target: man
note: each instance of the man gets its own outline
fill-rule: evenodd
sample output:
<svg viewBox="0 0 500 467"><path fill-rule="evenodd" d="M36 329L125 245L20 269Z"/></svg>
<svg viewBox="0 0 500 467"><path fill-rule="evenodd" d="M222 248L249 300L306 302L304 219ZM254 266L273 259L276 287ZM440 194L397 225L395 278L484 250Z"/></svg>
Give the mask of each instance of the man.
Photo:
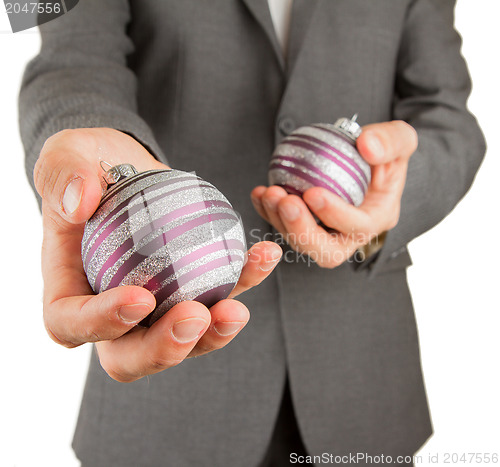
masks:
<svg viewBox="0 0 500 467"><path fill-rule="evenodd" d="M94 341L100 358L92 360L74 442L75 450L84 465L287 465L290 453L349 455L362 453L395 457L413 454L432 433L420 368L417 333L404 270L411 262L405 244L440 221L467 191L484 153L483 139L475 121L464 106L471 87L453 23L453 0L294 1L286 53L278 40L266 0L163 1L83 0L70 13L42 27L43 50L27 69L21 94L21 127L27 154L27 169L41 197L44 221L44 316L50 336L68 347ZM271 223L293 246L273 275L236 301L222 301L210 310L192 301L178 305L150 329L128 333L155 305L150 293L140 288L119 288L93 297L83 275L78 251L83 225L97 207L101 193L99 160L132 163L140 170L169 166L195 172L218 187L242 215L250 243L269 237ZM330 122L358 112L365 126L357 147L372 167L373 180L363 206L354 209L320 189L311 189L301 200L276 187L265 188L268 162L274 146L297 126L315 122ZM252 256L235 293L245 290L265 278L279 257L277 246L261 242L250 250ZM380 249L361 262L348 259L357 251L377 242ZM327 225L340 233L329 236L317 226L309 209ZM230 345L226 346L248 322L248 308L253 319ZM217 350L204 358L186 358ZM372 463L365 456L358 465ZM315 265L303 258L317 258Z"/></svg>

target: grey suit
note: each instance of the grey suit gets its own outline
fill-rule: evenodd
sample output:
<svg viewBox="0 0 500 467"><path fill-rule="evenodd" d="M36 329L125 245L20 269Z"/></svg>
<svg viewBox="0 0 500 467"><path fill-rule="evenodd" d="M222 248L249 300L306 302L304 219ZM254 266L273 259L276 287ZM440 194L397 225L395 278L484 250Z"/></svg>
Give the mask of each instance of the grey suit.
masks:
<svg viewBox="0 0 500 467"><path fill-rule="evenodd" d="M22 135L26 150L29 178L44 139L62 128L108 126L130 133L160 159L179 169L192 170L217 186L242 215L250 244L272 230L253 210L248 194L255 185L266 183L268 162L275 144L295 127L314 122L330 122L358 111L361 123L405 119L418 130L420 145L410 164L399 224L389 233L382 251L370 263L346 263L331 271L308 265L287 251L287 259L265 283L241 297L251 311L251 321L239 337L226 348L205 357L188 360L177 367L131 384L120 384L107 377L94 357L90 368L74 442L77 455L90 465L255 466L263 456L270 437L288 370L295 411L305 444L310 454L332 453L413 454L432 432L421 373L417 332L405 271L411 260L404 245L439 222L467 191L484 153L484 141L475 121L465 108L470 82L460 51L460 38L453 29L453 0L298 0L294 2L288 64L284 63L274 34L266 0L82 0L72 12L42 27L43 48L26 72L20 99Z"/></svg>

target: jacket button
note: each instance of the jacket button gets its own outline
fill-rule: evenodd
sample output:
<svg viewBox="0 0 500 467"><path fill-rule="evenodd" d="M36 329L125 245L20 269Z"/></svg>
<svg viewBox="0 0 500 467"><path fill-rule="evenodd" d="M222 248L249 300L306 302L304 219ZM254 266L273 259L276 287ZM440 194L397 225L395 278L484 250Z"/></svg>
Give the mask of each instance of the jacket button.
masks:
<svg viewBox="0 0 500 467"><path fill-rule="evenodd" d="M285 116L282 116L278 121L278 128L281 133L285 136L289 135L296 127L296 125L293 119L289 117Z"/></svg>

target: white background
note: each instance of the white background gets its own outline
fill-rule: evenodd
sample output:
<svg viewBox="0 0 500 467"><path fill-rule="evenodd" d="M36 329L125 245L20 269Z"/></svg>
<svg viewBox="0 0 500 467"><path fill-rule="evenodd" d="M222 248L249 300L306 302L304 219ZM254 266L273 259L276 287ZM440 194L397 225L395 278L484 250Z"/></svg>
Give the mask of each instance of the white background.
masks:
<svg viewBox="0 0 500 467"><path fill-rule="evenodd" d="M499 306L498 294L500 287L498 269L500 258L498 193L500 169L498 126L500 79L498 72L500 37L497 27L500 10L499 0L458 0L456 25L464 39L463 53L467 59L475 88L468 104L479 120L488 140L488 154L472 189L464 201L435 229L412 242L410 248L414 264L408 271L420 333L423 365L435 434L420 452L423 465L429 465L428 456L438 455L438 465L444 465L445 453L500 453ZM25 175L22 148L17 127L17 96L22 72L26 63L39 49L39 37L35 30L12 34L2 5L0 11L0 47L2 64L0 94L0 134L3 177L0 185L2 206L1 235L2 254L1 273L3 330L0 345L2 382L0 388L0 421L3 433L0 438L0 466L77 466L70 444L82 393L90 347L68 350L54 344L45 333L42 321L42 285L39 261L42 232L39 212Z"/></svg>

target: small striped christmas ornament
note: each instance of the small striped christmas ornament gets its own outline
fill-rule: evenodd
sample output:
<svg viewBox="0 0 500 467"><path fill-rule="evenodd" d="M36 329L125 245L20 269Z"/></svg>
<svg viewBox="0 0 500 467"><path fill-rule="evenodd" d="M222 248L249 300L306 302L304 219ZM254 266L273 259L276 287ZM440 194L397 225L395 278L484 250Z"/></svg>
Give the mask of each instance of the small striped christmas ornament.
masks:
<svg viewBox="0 0 500 467"><path fill-rule="evenodd" d="M362 203L371 179L371 170L369 164L361 157L356 148L356 140L361 132L361 126L356 122L357 114L352 119L344 118L339 119L335 124L314 124L298 128L286 137L282 141L276 148L272 156L269 169L269 184L282 186L287 192L301 196L307 189L317 186L325 188L339 196L352 205L358 206Z"/></svg>
<svg viewBox="0 0 500 467"><path fill-rule="evenodd" d="M96 211L86 224L82 241L82 261L90 285L96 294L114 287L125 285L141 286L151 291L156 298L157 308L140 324L150 326L176 304L186 300L196 300L209 307L228 296L238 281L246 256L245 236L240 217L220 191L194 174L176 170L155 170L139 173L130 164L122 164L107 170L105 178L109 186Z"/></svg>

